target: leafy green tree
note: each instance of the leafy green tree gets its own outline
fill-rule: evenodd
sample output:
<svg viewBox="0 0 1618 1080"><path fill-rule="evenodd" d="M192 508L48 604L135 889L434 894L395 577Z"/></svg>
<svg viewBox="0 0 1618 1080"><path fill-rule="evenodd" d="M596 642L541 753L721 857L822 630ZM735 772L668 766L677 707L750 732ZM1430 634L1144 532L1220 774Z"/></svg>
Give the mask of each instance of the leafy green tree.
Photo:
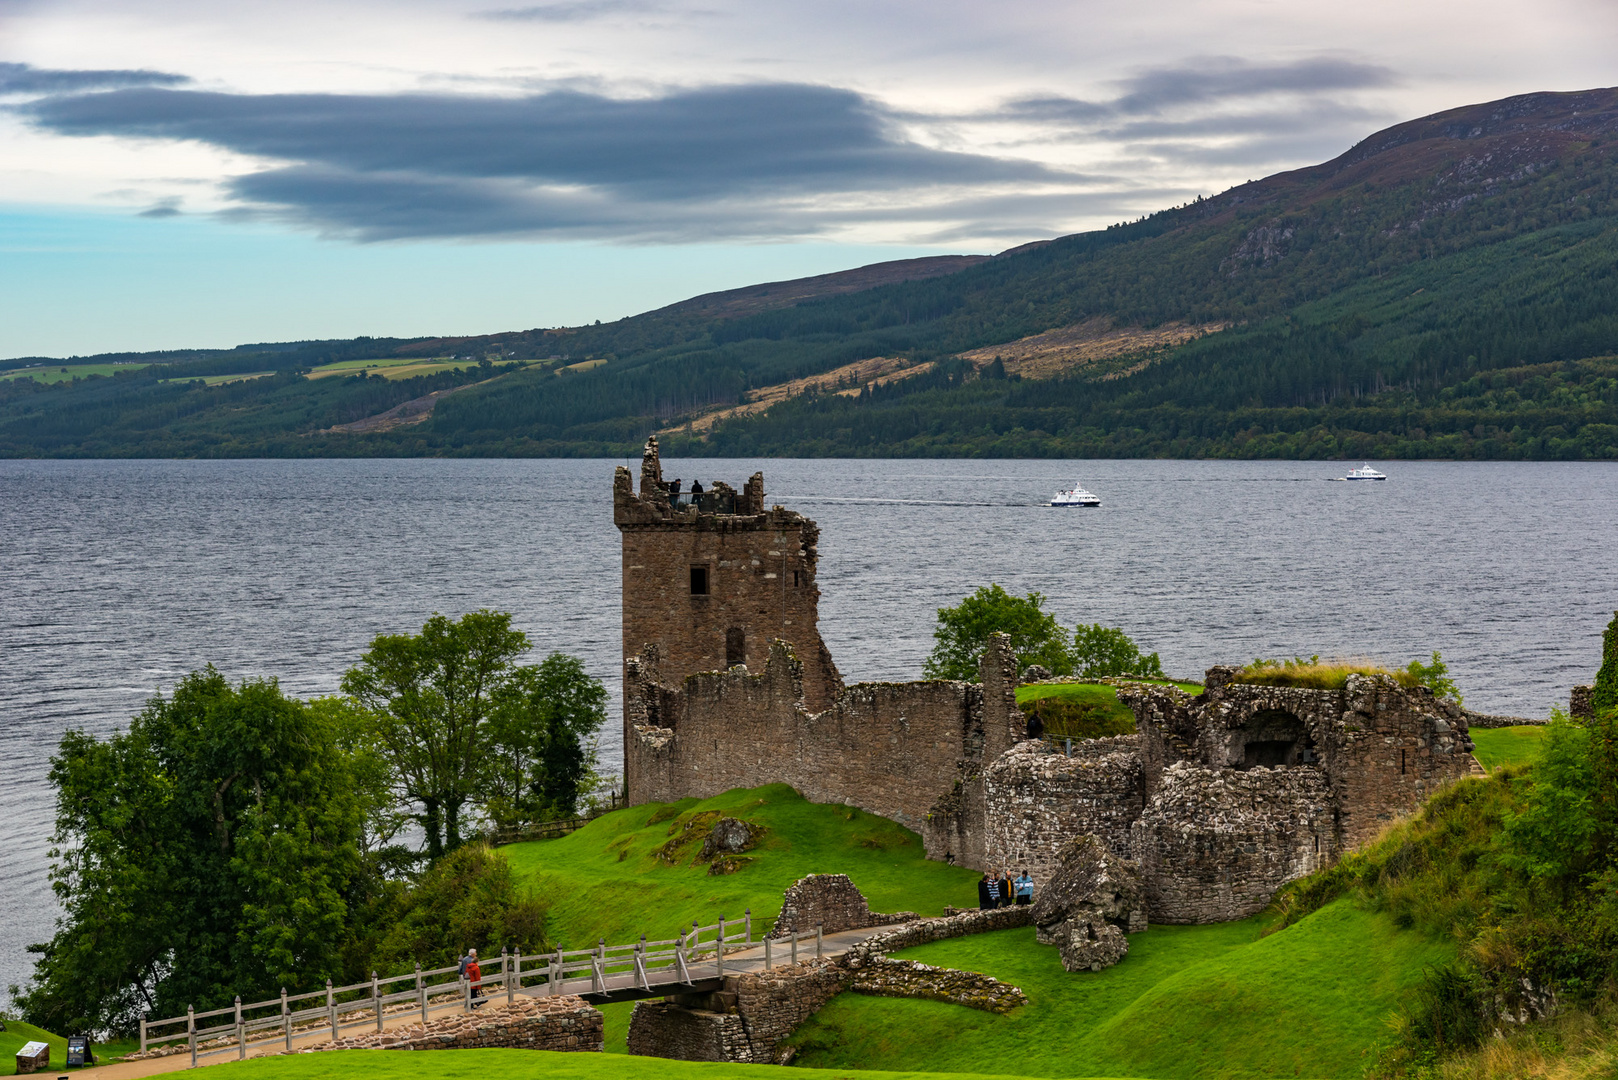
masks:
<svg viewBox="0 0 1618 1080"><path fill-rule="evenodd" d="M939 608L934 647L923 668L927 678L974 680L991 633L1008 633L1020 673L1032 664L1040 664L1055 674L1070 674L1073 665L1064 630L1054 616L1042 610L1045 596L1035 591L1022 598L1012 596L996 583L977 590L955 607Z"/></svg>
<svg viewBox="0 0 1618 1080"><path fill-rule="evenodd" d="M1603 634L1602 664L1598 671L1592 690L1592 705L1597 713L1618 707L1618 611Z"/></svg>
<svg viewBox="0 0 1618 1080"><path fill-rule="evenodd" d="M284 695L272 679L231 684L211 667L182 678L170 698L154 697L125 731L103 741L78 731L65 734L49 771L58 801L51 877L64 912L53 939L40 947L31 985L11 990L26 1020L50 1030L129 1031L144 1010L166 1015L227 1003L232 994L269 996L281 985L309 985L340 971L342 949L349 936L347 894L362 871L358 841L363 813L355 773L323 715Z"/></svg>
<svg viewBox="0 0 1618 1080"><path fill-rule="evenodd" d="M516 658L530 647L525 634L512 628L510 614L480 610L453 621L436 613L416 635L380 635L358 664L344 675L341 686L373 717L375 738L387 755L399 793L419 809L413 813L425 832L428 859L435 860L461 843L461 811L477 794L479 777L487 771L485 723L492 717L516 669Z"/></svg>
<svg viewBox="0 0 1618 1080"><path fill-rule="evenodd" d="M1076 629L1073 648L1074 665L1079 675L1088 678L1101 678L1111 676L1135 676L1160 679L1165 678L1158 654L1143 655L1138 647L1122 629L1104 627L1100 624L1080 625Z"/></svg>
<svg viewBox="0 0 1618 1080"><path fill-rule="evenodd" d="M1437 697L1451 699L1458 703L1462 702L1462 696L1455 682L1448 677L1449 668L1442 659L1439 651L1434 650L1430 664L1424 664L1417 660L1412 660L1403 671L1418 683L1431 689Z"/></svg>
<svg viewBox="0 0 1618 1080"><path fill-rule="evenodd" d="M1533 763L1531 785L1521 812L1507 814L1502 864L1532 877L1570 883L1590 867L1592 846L1598 832L1596 779L1592 763L1592 734L1585 726L1572 722L1565 713L1555 709Z"/></svg>
<svg viewBox="0 0 1618 1080"><path fill-rule="evenodd" d="M590 676L579 659L556 652L536 666L519 668L503 690L500 706L490 720L487 789L491 794L486 807L497 825L514 825L529 821L571 816L576 812L579 795L590 785L596 759L592 740L606 720L607 694L600 681Z"/></svg>
<svg viewBox="0 0 1618 1080"><path fill-rule="evenodd" d="M507 945L531 953L548 949L545 905L532 891L520 890L505 857L485 845L468 842L431 866L389 915L387 928L375 950L375 963L380 967L406 969L414 961L426 966L443 966L451 963L468 948L477 948L485 955Z"/></svg>

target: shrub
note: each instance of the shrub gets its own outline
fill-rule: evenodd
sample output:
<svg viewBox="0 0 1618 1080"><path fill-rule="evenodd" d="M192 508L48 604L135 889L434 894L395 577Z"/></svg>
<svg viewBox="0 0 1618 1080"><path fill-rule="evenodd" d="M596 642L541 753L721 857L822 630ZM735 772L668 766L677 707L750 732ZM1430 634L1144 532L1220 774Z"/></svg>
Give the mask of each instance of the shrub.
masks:
<svg viewBox="0 0 1618 1080"><path fill-rule="evenodd" d="M1618 611L1603 634L1602 663L1595 680L1592 693L1592 704L1597 713L1618 707Z"/></svg>
<svg viewBox="0 0 1618 1080"><path fill-rule="evenodd" d="M1421 685L1428 687L1437 697L1452 699L1458 704L1464 702L1456 684L1448 676L1448 666L1443 662L1440 651L1434 650L1431 664L1423 664L1418 660L1413 660L1399 675L1407 676Z"/></svg>

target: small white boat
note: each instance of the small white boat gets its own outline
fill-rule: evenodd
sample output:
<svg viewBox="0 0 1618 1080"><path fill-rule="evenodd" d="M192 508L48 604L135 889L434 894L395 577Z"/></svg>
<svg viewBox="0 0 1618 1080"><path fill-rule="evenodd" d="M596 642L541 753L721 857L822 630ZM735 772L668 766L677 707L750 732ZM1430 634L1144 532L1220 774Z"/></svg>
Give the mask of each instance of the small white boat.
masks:
<svg viewBox="0 0 1618 1080"><path fill-rule="evenodd" d="M1099 507L1101 503L1099 497L1089 492L1076 482L1071 490L1058 491L1051 500L1049 505L1053 507Z"/></svg>
<svg viewBox="0 0 1618 1080"><path fill-rule="evenodd" d="M1372 468L1367 464L1363 464L1360 468L1350 470L1343 479L1350 480L1360 480L1383 481L1387 479L1386 475Z"/></svg>

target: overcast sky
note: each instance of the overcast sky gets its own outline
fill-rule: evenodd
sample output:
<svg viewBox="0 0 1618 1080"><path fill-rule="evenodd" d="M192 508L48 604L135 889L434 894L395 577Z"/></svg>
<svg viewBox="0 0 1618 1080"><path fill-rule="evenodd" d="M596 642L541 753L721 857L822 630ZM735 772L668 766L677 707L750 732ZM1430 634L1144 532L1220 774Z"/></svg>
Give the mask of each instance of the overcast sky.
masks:
<svg viewBox="0 0 1618 1080"><path fill-rule="evenodd" d="M336 336L475 333L616 318L704 291L937 252L993 252L1033 239L1102 226L1277 171L1328 159L1382 126L1449 107L1538 90L1570 90L1617 84L1618 4L1610 0L1360 0L1356 4L1281 0L774 3L713 0L390 1L0 0L0 356L196 346Z"/></svg>

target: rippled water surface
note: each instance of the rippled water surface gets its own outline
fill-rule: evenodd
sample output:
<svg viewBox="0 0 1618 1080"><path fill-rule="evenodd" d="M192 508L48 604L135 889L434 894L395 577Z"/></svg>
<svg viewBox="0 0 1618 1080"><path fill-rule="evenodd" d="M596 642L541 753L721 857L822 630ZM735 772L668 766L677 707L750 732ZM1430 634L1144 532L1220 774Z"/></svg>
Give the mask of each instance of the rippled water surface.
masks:
<svg viewBox="0 0 1618 1080"><path fill-rule="evenodd" d="M1060 619L1123 626L1177 675L1259 655L1365 655L1399 663L1441 648L1473 708L1540 716L1597 667L1600 632L1618 603L1612 530L1618 521L1618 467L1582 464L1389 464L1387 483L1322 483L1345 466L1286 462L773 461L668 462L665 475L739 482L762 467L771 499L808 513L821 523L822 632L847 680L915 678L928 648L935 609L990 581L1043 593ZM274 675L295 695L329 694L372 635L416 629L430 615L487 607L511 611L539 649L575 652L618 695L619 554L609 506L613 461L392 461L0 462L0 904L0 988L27 974L26 943L48 938L55 912L46 877L52 802L45 776L58 736L71 726L106 734L184 672L211 662L232 677ZM1037 505L1077 478L1105 500L1100 510L1054 510ZM616 707L601 750L608 766L619 762Z"/></svg>

